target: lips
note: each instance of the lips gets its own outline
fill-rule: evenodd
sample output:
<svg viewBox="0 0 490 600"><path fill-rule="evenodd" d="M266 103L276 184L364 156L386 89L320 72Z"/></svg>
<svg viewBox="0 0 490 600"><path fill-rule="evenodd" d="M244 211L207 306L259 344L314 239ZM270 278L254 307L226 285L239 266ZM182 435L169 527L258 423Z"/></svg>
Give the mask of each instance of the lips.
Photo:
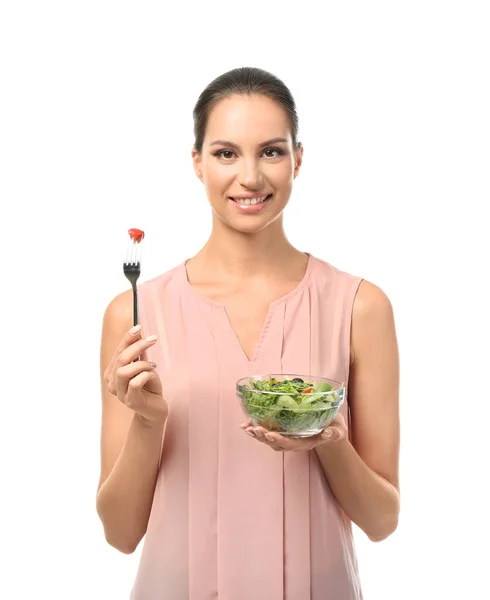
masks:
<svg viewBox="0 0 490 600"><path fill-rule="evenodd" d="M236 197L229 197L229 199L241 205L255 205L260 204L268 200L272 197L272 193L267 195L258 196Z"/></svg>
<svg viewBox="0 0 490 600"><path fill-rule="evenodd" d="M269 201L272 197L272 194L269 195L261 197L259 202L257 202L257 197L253 198L241 199L238 201L230 197L229 196L229 200L232 204L235 210L242 214L256 214L262 211L267 206Z"/></svg>

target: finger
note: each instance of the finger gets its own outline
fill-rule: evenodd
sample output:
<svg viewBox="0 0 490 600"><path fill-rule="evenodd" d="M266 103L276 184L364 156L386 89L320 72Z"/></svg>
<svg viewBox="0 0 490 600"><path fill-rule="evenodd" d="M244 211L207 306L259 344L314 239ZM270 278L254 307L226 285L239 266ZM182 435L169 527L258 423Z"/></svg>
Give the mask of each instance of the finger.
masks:
<svg viewBox="0 0 490 600"><path fill-rule="evenodd" d="M144 349L142 353L139 355L140 359L140 360L149 362L150 361L149 354L149 348L152 346L148 346L148 347ZM152 337L149 335L147 336L142 337L142 339L147 339L148 337ZM155 344L157 340L155 340Z"/></svg>
<svg viewBox="0 0 490 600"><path fill-rule="evenodd" d="M331 425L332 427L339 426L341 427L345 425L345 420L342 414L339 412L334 419L329 425L330 426Z"/></svg>
<svg viewBox="0 0 490 600"><path fill-rule="evenodd" d="M265 435L265 439L267 443L276 449L287 450L291 448L294 443L293 441L277 433L273 432L267 432Z"/></svg>
<svg viewBox="0 0 490 600"><path fill-rule="evenodd" d="M266 442L265 438L263 434L256 434L255 429L252 422L251 426L250 424L245 424L247 425L243 428L244 432L258 441L260 441L266 443Z"/></svg>
<svg viewBox="0 0 490 600"><path fill-rule="evenodd" d="M126 405L133 410L137 411L144 410L145 407L141 405L142 396L141 391L144 385L156 375L152 372L144 371L130 380L129 383L127 393L123 398Z"/></svg>
<svg viewBox="0 0 490 600"><path fill-rule="evenodd" d="M288 449L291 443L288 439L275 432L271 432L265 428L260 426L255 427L251 426L246 430L255 436L258 440L263 442L277 450L284 449Z"/></svg>
<svg viewBox="0 0 490 600"><path fill-rule="evenodd" d="M134 361L138 357L142 355L146 351L155 344L158 339L156 336L149 336L146 338L140 339L134 342L120 353L116 361L116 363L119 367ZM145 355L146 359L147 361L147 355Z"/></svg>
<svg viewBox="0 0 490 600"><path fill-rule="evenodd" d="M143 355L145 350L146 350L155 344L157 340L145 338L137 341L132 344L121 353L119 355L116 360L113 372L125 366L134 362L140 362L135 360L138 356Z"/></svg>
<svg viewBox="0 0 490 600"><path fill-rule="evenodd" d="M258 439L264 439L265 434L269 431L268 430L264 428L259 426L254 426L252 422L251 424L246 424L244 430Z"/></svg>
<svg viewBox="0 0 490 600"><path fill-rule="evenodd" d="M248 420L240 424L240 427L243 429L247 427L253 426L253 421L250 419L248 419Z"/></svg>
<svg viewBox="0 0 490 600"><path fill-rule="evenodd" d="M257 437L261 439L266 437L265 436L270 432L267 429L261 426L256 426L252 428L256 436Z"/></svg>
<svg viewBox="0 0 490 600"><path fill-rule="evenodd" d="M114 353L113 358L111 362L113 364L117 361L118 357L134 344L134 343L146 338L142 338L142 332L141 325L137 325L132 328L126 332L116 349ZM139 354L134 357L135 359Z"/></svg>
<svg viewBox="0 0 490 600"><path fill-rule="evenodd" d="M140 356L140 360L148 362L150 361L148 353L148 348L146 348L142 353Z"/></svg>
<svg viewBox="0 0 490 600"><path fill-rule="evenodd" d="M114 365L116 361L118 356L127 348L136 341L142 338L142 332L141 327L142 326L138 325L133 327L129 330L125 334L116 348L111 361L110 366Z"/></svg>
<svg viewBox="0 0 490 600"><path fill-rule="evenodd" d="M323 440L334 441L339 438L340 433L338 429L335 427L330 426L323 430L323 431L320 435L320 436Z"/></svg>
<svg viewBox="0 0 490 600"><path fill-rule="evenodd" d="M145 370L150 371L154 369L157 365L150 361L145 361L141 360L136 362L131 362L117 369L117 375L121 377L128 377L130 378L136 375Z"/></svg>
<svg viewBox="0 0 490 600"><path fill-rule="evenodd" d="M112 394L112 389L115 389L117 385L116 376L117 371L122 367L133 362L140 362L134 360L140 355L145 356L145 362L148 362L145 350L154 345L157 340L149 340L146 338L135 341L118 355L114 353L113 358L106 371L106 379L109 389Z"/></svg>
<svg viewBox="0 0 490 600"><path fill-rule="evenodd" d="M136 362L132 362L124 366L117 369L116 374L116 382L115 386L116 390L116 395L120 398L125 397L128 392L130 381L137 377L141 372L153 372L155 368L151 363L144 361L138 361Z"/></svg>

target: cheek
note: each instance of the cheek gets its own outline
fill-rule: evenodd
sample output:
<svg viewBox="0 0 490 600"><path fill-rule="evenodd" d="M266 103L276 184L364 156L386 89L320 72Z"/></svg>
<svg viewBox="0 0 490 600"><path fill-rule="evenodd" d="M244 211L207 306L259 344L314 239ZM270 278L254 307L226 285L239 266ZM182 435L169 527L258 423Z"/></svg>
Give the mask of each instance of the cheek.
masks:
<svg viewBox="0 0 490 600"><path fill-rule="evenodd" d="M203 171L204 178L206 182L209 187L219 187L225 185L232 176L233 178L233 173L232 169L228 168L223 168L223 166L218 164L211 164L206 165Z"/></svg>
<svg viewBox="0 0 490 600"><path fill-rule="evenodd" d="M271 164L264 168L264 174L267 176L268 180L278 188L290 186L293 180L294 174L294 167L291 161L286 161L286 160L274 165Z"/></svg>

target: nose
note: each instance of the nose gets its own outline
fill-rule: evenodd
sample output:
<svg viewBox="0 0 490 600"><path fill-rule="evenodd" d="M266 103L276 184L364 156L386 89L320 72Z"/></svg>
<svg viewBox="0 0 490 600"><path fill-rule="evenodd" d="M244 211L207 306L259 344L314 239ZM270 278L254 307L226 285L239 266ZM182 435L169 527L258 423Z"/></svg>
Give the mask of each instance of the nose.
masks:
<svg viewBox="0 0 490 600"><path fill-rule="evenodd" d="M244 158L241 162L241 164L237 179L240 184L244 187L255 189L261 185L262 178L262 174L258 160L251 157L249 158Z"/></svg>

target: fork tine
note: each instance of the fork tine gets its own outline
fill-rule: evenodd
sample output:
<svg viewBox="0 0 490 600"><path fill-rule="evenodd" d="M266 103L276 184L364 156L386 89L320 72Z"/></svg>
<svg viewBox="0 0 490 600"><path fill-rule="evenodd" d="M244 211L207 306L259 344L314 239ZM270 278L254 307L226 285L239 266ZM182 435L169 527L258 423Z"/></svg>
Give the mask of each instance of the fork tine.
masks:
<svg viewBox="0 0 490 600"><path fill-rule="evenodd" d="M125 264L131 265L135 265L140 263L141 251L140 247L140 243L138 243L131 239L130 238L127 247Z"/></svg>
<svg viewBox="0 0 490 600"><path fill-rule="evenodd" d="M140 275L141 269L140 260L141 254L140 243L137 242L130 238L129 242L129 246L127 246L125 262L123 264L123 270L126 277L130 282L133 290L133 323L134 325L138 324L138 298L137 281ZM139 356L135 361L140 360Z"/></svg>

